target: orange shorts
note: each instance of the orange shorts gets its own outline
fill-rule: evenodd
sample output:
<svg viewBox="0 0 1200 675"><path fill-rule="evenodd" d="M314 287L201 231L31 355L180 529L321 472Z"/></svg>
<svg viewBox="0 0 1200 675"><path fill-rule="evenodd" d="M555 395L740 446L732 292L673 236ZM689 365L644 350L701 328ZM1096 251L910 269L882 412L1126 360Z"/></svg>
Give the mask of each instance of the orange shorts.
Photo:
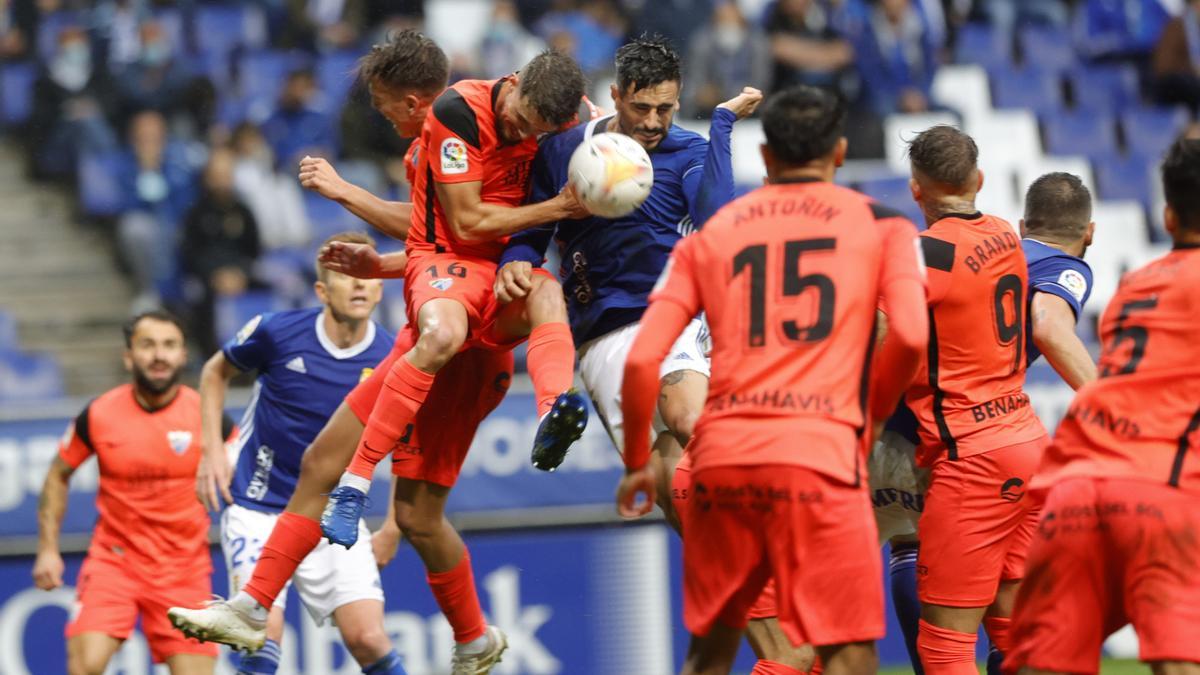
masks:
<svg viewBox="0 0 1200 675"><path fill-rule="evenodd" d="M204 643L185 637L171 626L166 611L173 606L198 608L211 598L212 590L208 573L194 575L193 581L158 587L148 581L154 578L153 570L138 571L128 564L97 558L89 554L79 571L76 604L65 630L67 639L85 633L102 633L123 641L131 635L140 614L143 631L147 639L153 662L160 663L177 654L194 654L218 657L218 646L214 643ZM194 568L207 570L210 563L205 559L197 562Z"/></svg>
<svg viewBox="0 0 1200 675"><path fill-rule="evenodd" d="M690 455L685 453L680 460L672 477L672 499L677 513L682 517L683 512L689 503L688 497L692 483ZM777 617L777 605L774 578L767 582L762 592L749 609L747 615L747 620L754 620Z"/></svg>
<svg viewBox="0 0 1200 675"><path fill-rule="evenodd" d="M953 460L942 458L933 463L930 484L919 523L918 594L920 602L955 607L977 607L991 605L1001 581L1022 579L1025 573L1025 558L1036 527L1038 512L1026 494L1027 485L1049 443L1049 436L1035 440Z"/></svg>
<svg viewBox="0 0 1200 675"><path fill-rule="evenodd" d="M1057 483L1047 494L1042 517L1029 555L1028 573L1018 593L1012 624L1012 647L1004 664L1005 672L1015 672L1021 667L1058 672L1097 673L1104 638L1127 623L1132 623L1139 637L1140 660L1200 662L1200 539L1200 497L1160 484L1129 479L1073 478Z"/></svg>
<svg viewBox="0 0 1200 675"><path fill-rule="evenodd" d="M425 403L418 414L411 443L393 452L393 475L450 487L455 484L479 425L502 401L510 385L513 371L512 351L498 351L480 348L471 348L459 353L439 371ZM358 419L366 425L387 375L395 361L409 351L415 343L416 335L411 325L401 330L389 355L377 365L370 377L358 384L344 399ZM419 455L412 453L409 448L421 448Z"/></svg>
<svg viewBox="0 0 1200 675"><path fill-rule="evenodd" d="M829 645L880 639L885 631L881 564L871 503L865 488L846 485L807 468L787 465L711 466L694 471L687 508L682 511L684 560L684 622L693 635L707 635L716 620L732 628L742 628L770 579L776 583L777 619L793 644Z"/></svg>
<svg viewBox="0 0 1200 675"><path fill-rule="evenodd" d="M425 303L434 299L445 298L457 300L467 311L469 331L465 346L501 350L509 350L525 341L525 337L512 337L500 335L495 325L504 306L496 298L493 290L497 268L496 262L479 258L467 257L452 253L434 253L412 258L406 268L405 287L406 309L410 325L417 325L418 312ZM535 268L535 273L551 276L549 272L541 268Z"/></svg>

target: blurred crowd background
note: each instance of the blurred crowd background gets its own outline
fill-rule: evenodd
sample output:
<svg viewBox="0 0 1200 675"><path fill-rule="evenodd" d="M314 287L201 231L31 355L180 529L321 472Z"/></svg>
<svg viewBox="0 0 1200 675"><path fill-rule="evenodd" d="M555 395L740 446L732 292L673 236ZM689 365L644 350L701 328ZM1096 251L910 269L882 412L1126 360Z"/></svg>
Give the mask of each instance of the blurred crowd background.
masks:
<svg viewBox="0 0 1200 675"><path fill-rule="evenodd" d="M402 0L97 0L0 0L0 122L21 162L20 179L73 196L70 221L110 245L93 253L111 258L129 281L125 302L134 310L164 303L188 315L200 358L255 313L309 302L315 247L328 233L366 227L336 205L299 188L295 169L304 154L329 158L344 178L388 198L404 198L403 141L376 112L354 78L356 59L395 28L416 27L433 36L451 56L453 78L504 76L547 46L573 53L590 77L594 101L608 106L614 51L631 34L658 33L671 38L684 56L685 73L679 123L704 132L710 109L750 84L770 92L797 82L837 89L852 105L851 162L841 179L895 206L913 211L904 182L903 139L908 131L943 121L961 124L980 141L987 186L983 208L1016 220L1025 186L1045 168L1081 173L1099 201L1097 282L1114 286L1120 270L1161 242L1153 168L1172 138L1188 131L1200 93L1200 0ZM21 311L0 306L0 400L78 393L59 354L38 352L37 325L22 325ZM761 134L752 120L738 126L734 144L736 178L748 189L761 182L757 147ZM390 291L383 317L394 325L403 319L400 293Z"/></svg>

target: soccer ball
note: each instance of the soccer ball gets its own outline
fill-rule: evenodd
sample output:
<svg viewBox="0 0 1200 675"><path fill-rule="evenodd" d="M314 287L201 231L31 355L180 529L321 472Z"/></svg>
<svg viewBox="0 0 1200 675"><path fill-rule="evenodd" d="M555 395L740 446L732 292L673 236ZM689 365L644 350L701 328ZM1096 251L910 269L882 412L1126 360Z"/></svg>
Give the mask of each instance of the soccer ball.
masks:
<svg viewBox="0 0 1200 675"><path fill-rule="evenodd" d="M582 204L594 215L606 218L618 218L630 214L643 203L650 193L653 182L653 167L647 153L639 143L623 133L599 133L580 144L571 156L568 169L568 181Z"/></svg>

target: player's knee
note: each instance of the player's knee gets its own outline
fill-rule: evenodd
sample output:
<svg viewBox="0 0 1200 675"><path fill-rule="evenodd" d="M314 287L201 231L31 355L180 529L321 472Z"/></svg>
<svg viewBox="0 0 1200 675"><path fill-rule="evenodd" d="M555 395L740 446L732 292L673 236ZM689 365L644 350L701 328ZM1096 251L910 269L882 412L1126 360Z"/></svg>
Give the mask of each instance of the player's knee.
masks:
<svg viewBox="0 0 1200 675"><path fill-rule="evenodd" d="M342 631L342 636L347 649L359 664L369 664L375 662L391 649L391 643L386 633L381 625L365 625Z"/></svg>
<svg viewBox="0 0 1200 675"><path fill-rule="evenodd" d="M432 518L398 502L395 511L395 521L404 536L414 547L419 549L421 545L434 539L439 531L441 524L441 518Z"/></svg>
<svg viewBox="0 0 1200 675"><path fill-rule="evenodd" d="M527 298L527 312L530 323L535 324L557 321L566 322L568 319L566 302L562 287L556 280L540 274L534 274L531 290Z"/></svg>
<svg viewBox="0 0 1200 675"><path fill-rule="evenodd" d="M320 484L317 489L323 492L329 492L335 487L342 472L345 468L345 461L339 462L337 457L331 457L329 453L321 452L314 452L311 446L301 457L301 477L305 482L315 485Z"/></svg>
<svg viewBox="0 0 1200 675"><path fill-rule="evenodd" d="M107 665L107 658L103 655L94 653L90 653L84 650L78 650L69 654L68 659L68 675L103 675Z"/></svg>
<svg viewBox="0 0 1200 675"><path fill-rule="evenodd" d="M673 436L678 440L681 445L685 446L693 434L695 426L699 418L699 412L691 409L684 405L666 405L660 411L664 422Z"/></svg>
<svg viewBox="0 0 1200 675"><path fill-rule="evenodd" d="M439 369L443 366L457 353L464 343L466 335L465 327L445 324L439 324L422 331L414 349L416 356L414 364L424 369Z"/></svg>

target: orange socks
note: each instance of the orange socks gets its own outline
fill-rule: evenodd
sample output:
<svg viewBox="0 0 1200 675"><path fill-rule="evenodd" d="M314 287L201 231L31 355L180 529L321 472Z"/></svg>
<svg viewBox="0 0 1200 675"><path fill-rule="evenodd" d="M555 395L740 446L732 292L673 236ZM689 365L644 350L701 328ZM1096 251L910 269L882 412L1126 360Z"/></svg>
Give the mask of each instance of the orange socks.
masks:
<svg viewBox="0 0 1200 675"><path fill-rule="evenodd" d="M535 327L529 336L527 355L527 365L536 395L539 417L544 415L551 409L556 398L571 387L573 383L575 359L575 350L572 336L569 326L562 322L552 322Z"/></svg>
<svg viewBox="0 0 1200 675"><path fill-rule="evenodd" d="M458 564L451 570L444 572L427 572L427 581L443 614L451 625L456 643L467 643L483 635L486 628L486 624L474 584L469 552L464 548L463 556Z"/></svg>
<svg viewBox="0 0 1200 675"><path fill-rule="evenodd" d="M376 466L399 443L407 444L412 433L412 425L434 382L434 376L415 367L404 357L396 360L386 378L353 458L347 470L351 473L369 481L372 477Z"/></svg>
<svg viewBox="0 0 1200 675"><path fill-rule="evenodd" d="M318 522L295 513L285 511L280 516L266 542L255 566L252 577L242 589L264 607L269 608L295 572L301 562L319 543L321 536L321 529Z"/></svg>
<svg viewBox="0 0 1200 675"><path fill-rule="evenodd" d="M919 653L926 675L978 675L975 657L976 634L972 633L968 634L938 627L928 623L922 619L919 623L919 631L917 643Z"/></svg>

